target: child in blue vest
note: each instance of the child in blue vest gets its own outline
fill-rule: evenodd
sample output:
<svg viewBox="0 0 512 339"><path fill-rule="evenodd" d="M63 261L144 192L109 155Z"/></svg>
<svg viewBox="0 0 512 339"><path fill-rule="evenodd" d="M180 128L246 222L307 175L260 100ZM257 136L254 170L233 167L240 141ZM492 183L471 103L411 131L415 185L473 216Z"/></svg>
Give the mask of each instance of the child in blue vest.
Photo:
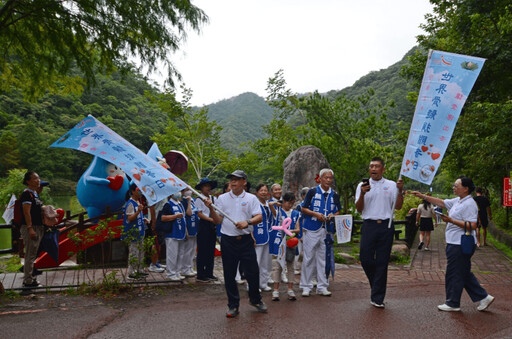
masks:
<svg viewBox="0 0 512 339"><path fill-rule="evenodd" d="M129 242L128 275L128 279L140 279L148 275L142 271L144 255L143 242L145 231L145 222L143 214L144 205L137 203L141 197L140 189L135 184L131 184L127 193L127 201L125 205L123 223L123 230L121 239Z"/></svg>
<svg viewBox="0 0 512 339"><path fill-rule="evenodd" d="M262 222L254 226L253 231L253 235L255 242L255 249L260 273L259 280L261 290L268 292L272 290L272 288L268 286L269 281L272 270L272 257L269 251L269 233L272 223L272 215L266 199L268 195L268 185L261 183L256 188L256 195L261 205L262 217L263 217Z"/></svg>
<svg viewBox="0 0 512 339"><path fill-rule="evenodd" d="M274 268L273 274L274 286L274 290L272 294L272 301L279 301L279 288L282 277L282 272L285 268L287 269L288 291L288 299L292 301L297 300L293 290L294 280L294 268L296 247L287 247L287 240L285 232L279 230L274 241L274 245L278 245L279 251L277 258L278 264ZM296 234L300 232L300 227L299 222L300 212L292 208L295 202L295 197L292 192L288 192L283 195L283 199L280 207L276 210L272 204L271 209L274 215L279 218L281 226L286 218L290 218L291 222L289 228L291 232Z"/></svg>
<svg viewBox="0 0 512 339"><path fill-rule="evenodd" d="M184 252L181 270L181 273L186 277L194 277L197 273L193 269L193 263L194 257L196 253L197 237L199 218L197 214L198 209L196 208L194 200L192 198L192 191L188 188L182 191L184 197L181 202L186 212L186 221L187 237L184 244Z"/></svg>

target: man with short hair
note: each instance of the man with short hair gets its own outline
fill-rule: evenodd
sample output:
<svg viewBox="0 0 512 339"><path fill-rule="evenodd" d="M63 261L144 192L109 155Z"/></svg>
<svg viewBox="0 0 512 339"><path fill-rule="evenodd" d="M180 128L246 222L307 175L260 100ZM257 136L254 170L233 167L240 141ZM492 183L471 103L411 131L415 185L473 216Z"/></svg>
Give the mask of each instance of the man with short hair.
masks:
<svg viewBox="0 0 512 339"><path fill-rule="evenodd" d="M329 285L329 281L325 272L326 262L326 247L325 240L328 233L332 233L334 229L328 229L333 216L339 214L341 207L339 196L331 187L334 179L333 170L325 168L319 172L320 183L317 187L311 188L306 195L301 210L304 215L303 236L303 254L302 271L300 283L300 287L303 291L302 296L308 298L313 287L312 278L316 271L317 285L317 294L324 296L330 296L331 292L327 289Z"/></svg>
<svg viewBox="0 0 512 339"><path fill-rule="evenodd" d="M262 221L262 214L259 201L255 195L247 193L244 188L247 182L247 176L243 170L237 170L227 176L229 180L231 191L223 194L218 198L215 204L218 208L236 221L236 225L215 210L212 205L211 200L207 199L204 204L209 207L211 216L216 224L222 223L221 228L221 249L226 292L228 297L228 311L225 315L229 318L235 318L239 313L239 306L240 298L237 284L235 278L239 262L244 269L245 277L248 283L250 304L262 313L267 313L267 308L261 299L259 288L259 269L252 234L253 226Z"/></svg>
<svg viewBox="0 0 512 339"><path fill-rule="evenodd" d="M369 281L371 289L371 305L380 308L384 308L384 298L386 293L387 275L389 259L393 242L394 230L394 226L390 227L389 222L393 215L393 204L397 210L402 209L403 199L403 181L400 177L397 182L385 179L383 175L385 168L383 159L379 157L375 157L371 159L369 167L369 183L361 183L357 186L355 199L357 211L362 214L363 224L361 229L360 252L360 258L362 266Z"/></svg>

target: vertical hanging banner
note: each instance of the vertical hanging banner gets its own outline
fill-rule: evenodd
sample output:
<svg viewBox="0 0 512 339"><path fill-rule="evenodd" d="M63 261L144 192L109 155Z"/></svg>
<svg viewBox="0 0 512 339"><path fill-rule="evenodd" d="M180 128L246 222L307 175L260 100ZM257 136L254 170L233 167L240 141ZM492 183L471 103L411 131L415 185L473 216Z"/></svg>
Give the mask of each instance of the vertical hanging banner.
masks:
<svg viewBox="0 0 512 339"><path fill-rule="evenodd" d="M430 185L444 156L464 104L483 66L485 59L481 58L431 50L429 54L414 114L401 168L401 174L417 181Z"/></svg>
<svg viewBox="0 0 512 339"><path fill-rule="evenodd" d="M187 184L161 165L144 153L92 116L90 114L62 137L52 144L50 147L75 149L81 151L97 156L121 168L136 184L141 189L149 204L152 205L185 188Z"/></svg>

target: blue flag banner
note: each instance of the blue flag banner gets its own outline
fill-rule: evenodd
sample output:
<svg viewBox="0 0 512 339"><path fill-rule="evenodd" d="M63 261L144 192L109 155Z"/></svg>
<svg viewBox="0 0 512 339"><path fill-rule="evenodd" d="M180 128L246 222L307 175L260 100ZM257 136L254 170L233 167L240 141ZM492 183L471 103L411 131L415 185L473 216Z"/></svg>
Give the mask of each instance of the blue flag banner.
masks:
<svg viewBox="0 0 512 339"><path fill-rule="evenodd" d="M430 51L425 70L405 151L400 174L425 184L431 184L441 162L451 138L463 106L483 66L486 59L438 51Z"/></svg>
<svg viewBox="0 0 512 339"><path fill-rule="evenodd" d="M50 147L67 148L78 150L97 156L121 168L136 184L140 188L147 200L149 205L153 205L159 201L187 187L187 184L161 165L156 162L154 158L145 154L95 118L89 115L62 137L52 144Z"/></svg>

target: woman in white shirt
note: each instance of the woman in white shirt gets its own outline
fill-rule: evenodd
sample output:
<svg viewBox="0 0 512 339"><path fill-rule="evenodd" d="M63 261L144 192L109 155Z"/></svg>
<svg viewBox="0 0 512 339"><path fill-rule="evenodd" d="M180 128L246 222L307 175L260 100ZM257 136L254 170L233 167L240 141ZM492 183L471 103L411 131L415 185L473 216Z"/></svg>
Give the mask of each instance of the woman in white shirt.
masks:
<svg viewBox="0 0 512 339"><path fill-rule="evenodd" d="M477 227L478 213L478 208L471 194L474 191L475 187L471 179L461 175L455 182L453 186L453 193L459 197L456 198L443 200L439 198L428 196L419 192L412 192L410 193L448 210L448 215L442 215L441 219L447 223L445 235L446 239L446 252L447 266L445 275L446 295L446 300L444 304L438 305L438 309L442 311L460 311L460 301L463 290L465 289L473 302L479 302L477 309L484 312L494 300L494 297L487 293L485 289L481 286L471 270L471 257L474 252L475 246L471 254L463 254L461 244L461 236L465 233L464 228L466 224L474 238L476 245L476 236L475 231Z"/></svg>
<svg viewBox="0 0 512 339"><path fill-rule="evenodd" d="M430 240L430 234L434 229L434 221L437 228L437 221L434 215L434 209L431 203L424 199L422 203L418 206L417 211L416 220L416 224L420 229L420 234L419 238L420 242L418 248L420 251L425 244L424 250L429 252Z"/></svg>

